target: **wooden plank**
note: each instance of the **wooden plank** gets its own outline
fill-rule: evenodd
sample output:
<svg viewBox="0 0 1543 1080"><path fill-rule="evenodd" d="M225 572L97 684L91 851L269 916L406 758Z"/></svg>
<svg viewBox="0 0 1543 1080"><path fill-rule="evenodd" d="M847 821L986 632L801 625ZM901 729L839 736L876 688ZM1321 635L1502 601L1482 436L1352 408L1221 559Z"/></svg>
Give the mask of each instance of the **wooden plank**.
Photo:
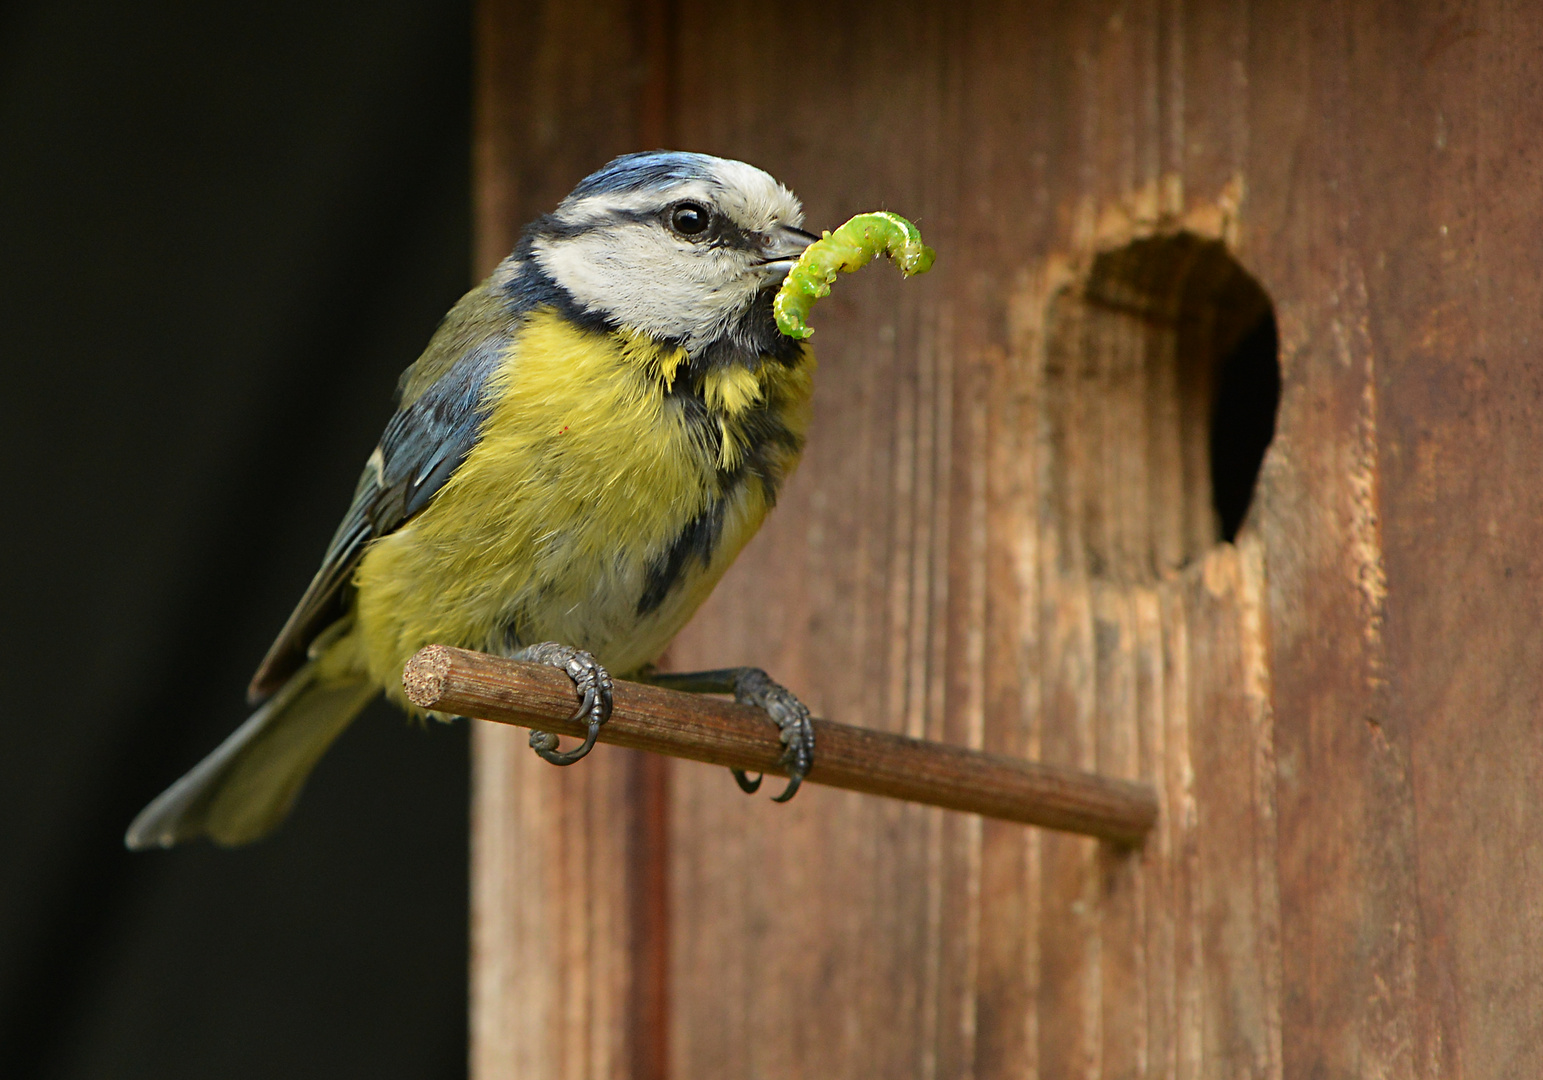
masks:
<svg viewBox="0 0 1543 1080"><path fill-rule="evenodd" d="M1280 451L1261 510L1273 609L1291 614L1275 621L1272 664L1275 670L1276 749L1279 755L1284 1063L1287 1074L1412 1076L1406 1026L1414 1013L1408 977L1414 926L1407 831L1396 824L1409 795L1392 757L1379 749L1376 733L1387 714L1385 654L1380 640L1386 594L1382 550L1375 357L1371 341L1365 255L1352 226L1366 116L1352 88L1359 59L1348 8L1323 24L1328 8L1291 10L1283 5L1260 12L1255 31L1261 44L1287 33L1309 45L1298 53L1260 46L1259 71L1276 89L1266 101L1254 157L1306 156L1294 186L1276 169L1262 198L1278 213L1290 213L1298 226L1266 249L1281 314L1283 380ZM1295 97L1302 111L1282 109ZM1387 86L1387 69L1374 77Z"/></svg>
<svg viewBox="0 0 1543 1080"><path fill-rule="evenodd" d="M532 754L520 732L481 724L474 738L471 1075L479 1080L516 1076L538 1080L592 1077L662 1080L667 1070L669 1011L667 988L668 926L663 898L666 822L662 815L667 779L661 759L625 750L597 756L582 769L553 769ZM486 0L477 11L478 78L475 159L478 275L485 273L511 249L523 224L554 206L579 179L614 155L658 142L664 83L656 4L618 0L582 5Z"/></svg>
<svg viewBox="0 0 1543 1080"><path fill-rule="evenodd" d="M936 273L904 286L876 275L854 278L822 311L814 346L821 356L812 440L802 466L768 525L677 645L677 663L760 662L827 716L934 738L956 730L968 744L969 719L945 716L948 609L956 590L949 562L957 358L933 298L946 290ZM727 862L675 892L678 923L709 927L723 949L681 958L676 974L681 1075L709 1075L726 1058L750 1075L929 1075L954 1073L972 1040L971 976L977 840L932 811L835 800L820 790L771 815L713 777L680 778L692 808L677 807L677 820L714 821L714 851ZM681 142L745 159L769 168L803 197L815 227L833 226L850 213L882 205L919 217L928 235L950 235L952 164L945 117L955 108L947 69L952 19L923 5L843 10L800 2L778 14L779 24L798 27L796 47L777 49L772 80L733 45L762 36L767 24L753 5L682 4ZM730 983L762 988L742 1005L747 1022L721 1031L716 989L728 968ZM860 120L878 93L917 123L908 129ZM897 48L913 61L894 64Z"/></svg>
<svg viewBox="0 0 1543 1080"><path fill-rule="evenodd" d="M1302 82L1311 111L1339 117L1328 133L1294 135L1313 163L1292 198L1319 222L1320 244L1301 243L1299 259L1333 290L1307 310L1305 344L1362 383L1359 408L1342 422L1354 441L1335 482L1329 489L1348 553L1324 564L1359 610L1355 696L1296 719L1291 734L1294 804L1320 785L1325 803L1293 838L1302 858L1293 877L1311 958L1343 957L1330 979L1297 963L1288 968L1288 996L1315 1005L1300 1052L1369 1072L1416 1076L1524 1076L1536 1070L1540 1010L1535 848L1542 821L1525 795L1537 770L1538 660L1534 617L1537 485L1519 480L1537 455L1536 347L1540 318L1537 261L1521 225L1537 213L1538 192L1524 175L1539 153L1537 72L1521 58L1536 55L1541 34L1533 13L1518 5L1430 5L1395 12L1367 4L1342 14L1343 38L1320 44ZM1307 870L1308 852L1331 851L1346 877L1327 881L1328 866Z"/></svg>
<svg viewBox="0 0 1543 1080"><path fill-rule="evenodd" d="M845 280L817 317L821 366L808 456L770 521L675 648L679 666L761 663L831 719L1151 780L1163 805L1158 833L1137 858L1116 858L1094 845L824 790L772 809L704 770L674 775L669 800L669 1067L674 1076L1527 1076L1541 1034L1539 809L1524 796L1543 761L1536 733L1542 646L1531 629L1543 558L1534 542L1543 391L1534 373L1543 291L1531 240L1539 213L1539 25L1526 6L1142 0L1055 6L974 0L949 7L789 3L775 17L745 2L661 4L653 22L615 4L582 13L489 1L483 130L500 148L479 186L490 249L638 130L636 84L648 50L673 57L667 80L645 96L676 144L760 163L802 195L817 228L879 205L916 217L941 254L934 273L908 285L877 274ZM1235 549L1194 543L1210 527L1187 356L1200 329L1175 330L1149 309L1123 321L1078 299L1098 253L1178 228L1225 243L1275 300L1284 397L1252 516ZM490 1011L479 1036L553 1047L551 1002L572 1000L570 956L548 939L521 955L540 1022ZM479 836L558 828L578 795L530 796L525 825L493 824L514 783L558 783L510 759L479 788ZM479 862L479 898L575 897L581 878L556 852L538 866ZM1153 297L1179 264L1159 261L1135 291Z"/></svg>
<svg viewBox="0 0 1543 1080"><path fill-rule="evenodd" d="M850 193L865 191L922 216L930 237L967 246L968 265L938 271L927 295L844 290L844 320L823 337L819 416L809 452L815 479L797 478L777 516L678 647L694 663L720 663L726 647L780 672L807 672L815 695L843 702L871 724L861 688L882 684L916 730L940 722L1048 759L1164 773L1172 729L1187 734L1190 689L1240 685L1241 662L1161 673L1162 638L1188 628L1158 619L1156 596L1045 569L1079 561L1083 538L1066 515L1043 510L1047 464L1129 493L1105 508L1149 518L1143 456L1112 457L1093 425L1129 422L1101 412L1046 416L1033 335L1052 292L1049 250L1099 243L1098 204L1164 196L1162 162L1184 165L1183 119L1184 31L1159 10L1104 7L1066 15L1001 5L966 5L939 30L922 11L886 10L883 27L814 8L793 13L809 46L786 64L788 81L761 89L712 60L749 23L744 15L692 9L684 86L682 131L773 168L831 220L862 206ZM947 837L923 820L883 833L877 859L928 890L889 885L871 869L874 858L824 860L805 833L778 828L772 860L817 858L819 890L877 909L867 925L888 958L864 972L839 972L845 1031L888 1031L879 1061L850 1055L854 1035L834 1032L821 1003L756 1002L771 1032L798 1027L816 1054L770 1057L785 1067L985 1075L1143 1070L1165 1061L1204 1067L1202 989L1223 958L1206 953L1191 766L1178 767L1175 798L1193 807L1176 829L1177 850L1122 867L1074 840ZM795 933L836 967L839 944L779 918L804 906L775 885L777 897L745 922L697 876L683 893L691 923L738 922L722 937ZM878 348L862 327L888 322L891 303L920 313L915 352ZM806 178L804 161L860 116L892 119L856 122L863 160L823 158ZM1208 813L1224 828L1241 798L1250 818L1260 790L1252 769ZM1098 658L1094 592L1131 636ZM1239 165L1224 154L1226 168L1203 169L1195 202L1205 213ZM1122 517L1099 520L1128 560L1151 544ZM698 1005L683 1005L677 1019L695 1053L713 1041L716 1018L697 1029ZM842 847L868 825L843 808L819 842ZM1251 846L1242 891L1270 897L1255 875L1272 869ZM931 193L892 171L897 152L933 181ZM1160 100L1139 123L1121 108L1146 88ZM959 714L917 690L940 681L963 704ZM759 824L736 815L731 828L756 835L756 861L767 860ZM1076 436L1041 444L1035 431L1049 419ZM1213 50L1201 65L1235 72L1234 54ZM677 969L682 985L708 984L689 961ZM888 626L880 648L863 650L866 628ZM1229 103L1216 119L1229 132L1241 130ZM881 38L891 59L909 47L903 66L873 54ZM1237 48L1235 16L1216 40ZM681 1059L690 1075L718 1056ZM933 571L938 546L947 548L946 577ZM846 553L809 545L839 535ZM1125 1030L1138 1016L1153 1029L1136 1036ZM928 101L916 103L915 85L932 80ZM805 79L825 90L810 106ZM880 575L866 590L845 582ZM839 619L816 614L839 601Z"/></svg>

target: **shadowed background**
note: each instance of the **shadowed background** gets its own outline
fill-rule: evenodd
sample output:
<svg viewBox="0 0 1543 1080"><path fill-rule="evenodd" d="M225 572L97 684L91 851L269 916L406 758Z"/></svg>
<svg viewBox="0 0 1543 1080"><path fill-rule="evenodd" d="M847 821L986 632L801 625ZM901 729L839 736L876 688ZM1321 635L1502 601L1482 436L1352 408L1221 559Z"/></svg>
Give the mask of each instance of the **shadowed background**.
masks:
<svg viewBox="0 0 1543 1080"><path fill-rule="evenodd" d="M244 684L315 567L389 410L394 381L468 282L469 13L464 5L401 0L325 4L10 3L0 17L0 423L6 481L0 675L0 1077L446 1077L465 1075L466 730L412 728L387 707L371 708L320 765L290 822L273 839L235 853L200 846L131 856L120 840L132 815L244 719Z"/></svg>

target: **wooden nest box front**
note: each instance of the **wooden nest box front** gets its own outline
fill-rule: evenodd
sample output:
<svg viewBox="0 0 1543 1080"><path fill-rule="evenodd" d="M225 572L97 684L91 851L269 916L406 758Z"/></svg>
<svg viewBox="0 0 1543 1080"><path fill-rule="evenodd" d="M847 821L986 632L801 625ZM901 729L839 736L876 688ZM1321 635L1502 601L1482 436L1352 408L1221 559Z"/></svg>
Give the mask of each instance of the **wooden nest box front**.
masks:
<svg viewBox="0 0 1543 1080"><path fill-rule="evenodd" d="M1495 1077L1537 1075L1543 1058L1543 725L1539 721L1543 492L1543 261L1538 254L1543 148L1542 21L1525 7L1245 2L1021 4L485 3L479 13L478 189L480 269L508 252L520 227L615 153L667 145L753 161L795 189L817 229L881 206L917 220L940 259L927 279L859 274L818 310L816 411L806 458L771 519L667 658L678 668L759 663L831 718L1152 783L1159 793L1159 822L1141 850L867 796L813 787L785 807L742 796L724 771L604 747L579 767L555 771L530 755L521 732L483 725L476 742L473 1076L495 1078Z"/></svg>

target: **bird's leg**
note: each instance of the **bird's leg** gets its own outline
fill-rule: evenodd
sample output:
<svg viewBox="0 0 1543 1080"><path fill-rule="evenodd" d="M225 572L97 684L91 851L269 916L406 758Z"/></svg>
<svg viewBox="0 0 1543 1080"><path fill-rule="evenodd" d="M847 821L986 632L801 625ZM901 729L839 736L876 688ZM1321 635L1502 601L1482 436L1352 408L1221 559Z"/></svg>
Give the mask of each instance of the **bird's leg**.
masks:
<svg viewBox="0 0 1543 1080"><path fill-rule="evenodd" d="M787 769L788 783L783 792L773 800L786 803L796 793L813 763L814 735L810 712L792 693L769 677L761 668L737 667L710 671L686 673L663 673L647 670L639 678L654 685L694 693L732 693L738 703L759 707L778 725L784 750L779 762ZM763 781L761 776L751 779L743 770L733 769L737 784L747 793L754 793Z"/></svg>
<svg viewBox="0 0 1543 1080"><path fill-rule="evenodd" d="M587 718L588 730L584 742L576 749L565 752L558 751L559 737L551 732L531 731L530 745L541 758L555 765L567 766L583 758L593 748L601 726L609 718L612 708L612 681L610 675L588 652L554 642L545 642L521 648L509 657L515 660L545 664L562 669L572 680L582 701L579 707L570 719L575 721Z"/></svg>

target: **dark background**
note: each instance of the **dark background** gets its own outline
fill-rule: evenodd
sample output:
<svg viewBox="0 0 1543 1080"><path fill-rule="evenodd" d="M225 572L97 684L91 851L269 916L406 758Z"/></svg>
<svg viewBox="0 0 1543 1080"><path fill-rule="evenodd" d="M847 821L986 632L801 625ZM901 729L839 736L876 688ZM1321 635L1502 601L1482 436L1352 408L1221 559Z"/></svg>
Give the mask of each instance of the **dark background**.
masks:
<svg viewBox="0 0 1543 1080"><path fill-rule="evenodd" d="M468 282L469 10L440 0L347 0L330 4L11 2L0 9L0 418L5 522L0 537L0 1077L463 1077L465 1065L467 731L413 728L385 706L371 708L322 762L292 818L275 838L236 852L199 844L167 853L127 854L120 838L133 814L244 719L243 686L316 565L388 412L394 381Z"/></svg>

